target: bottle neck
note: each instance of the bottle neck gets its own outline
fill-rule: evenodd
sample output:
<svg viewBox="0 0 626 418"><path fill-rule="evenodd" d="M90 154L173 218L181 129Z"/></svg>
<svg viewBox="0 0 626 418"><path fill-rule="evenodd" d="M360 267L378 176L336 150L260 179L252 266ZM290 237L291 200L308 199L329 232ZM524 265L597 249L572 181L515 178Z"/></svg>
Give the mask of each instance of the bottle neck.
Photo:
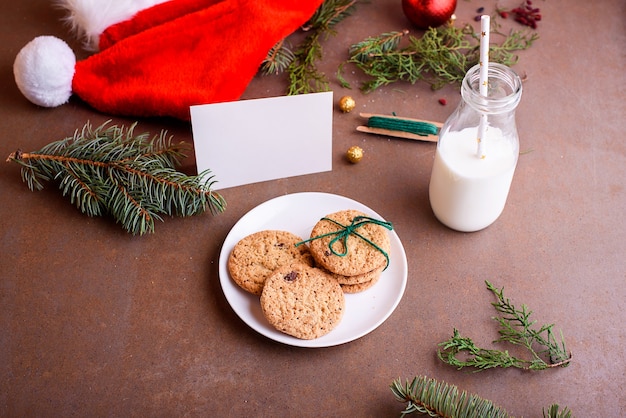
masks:
<svg viewBox="0 0 626 418"><path fill-rule="evenodd" d="M511 69L504 65L496 63L489 63L488 74L488 95L484 96L480 94L480 64L476 65L467 72L462 83L461 92L462 97L465 103L479 112L492 115L514 112L521 99L522 91L522 83L520 77Z"/></svg>

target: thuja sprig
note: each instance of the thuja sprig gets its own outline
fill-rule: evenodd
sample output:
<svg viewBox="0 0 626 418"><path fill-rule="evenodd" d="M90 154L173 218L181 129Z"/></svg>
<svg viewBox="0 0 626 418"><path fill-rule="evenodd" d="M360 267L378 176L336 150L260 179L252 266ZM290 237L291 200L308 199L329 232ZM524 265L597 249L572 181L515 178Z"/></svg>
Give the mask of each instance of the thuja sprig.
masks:
<svg viewBox="0 0 626 418"><path fill-rule="evenodd" d="M448 340L439 344L438 357L446 363L461 369L470 366L478 371L499 367L506 368L511 367L528 370L540 370L557 367L567 367L571 360L571 354L567 351L562 333L559 341L555 336L553 330L554 324L543 325L538 328L533 326L537 323L530 319L532 313L525 304L519 309L514 306L509 299L504 297L503 290L495 288L490 282L486 281L487 288L496 296L497 301L492 303L493 307L502 315L492 318L499 323L499 338L493 343L506 342L525 348L529 354L529 358L522 358L512 355L506 350L487 349L478 347L470 338L462 337L456 328L453 332L453 336Z"/></svg>
<svg viewBox="0 0 626 418"><path fill-rule="evenodd" d="M508 413L502 408L490 401L474 394L470 394L465 391L461 391L455 386L423 376L416 376L411 381L407 380L403 385L401 379L394 380L389 387L397 400L407 404L406 408L400 413L402 417L415 413L425 414L434 417L455 417L478 418L488 417L493 418L509 418ZM547 409L543 409L543 418L572 418L572 413L568 408L560 409L559 405L553 404Z"/></svg>
<svg viewBox="0 0 626 418"><path fill-rule="evenodd" d="M309 33L293 53L293 57L286 69L289 76L289 85L287 94L292 95L323 91L327 91L329 87L328 78L317 68L317 62L323 58L322 39L335 34L334 27L354 11L358 0L325 0L320 6L303 29Z"/></svg>
<svg viewBox="0 0 626 418"><path fill-rule="evenodd" d="M340 68L338 76L343 85L347 85L341 73L346 64L353 64L371 78L361 85L361 90L367 93L386 85L400 81L404 81L413 84L421 80L429 84L434 89L438 89L448 84L460 85L467 71L479 61L480 36L470 24L461 27L446 25L426 30L421 37L411 36L408 31L384 33L375 37L370 37L349 47L350 58ZM518 56L513 52L529 48L538 37L536 33L512 30L501 43L491 43L489 52L491 61L510 66L518 62ZM407 41L401 46L402 39Z"/></svg>
<svg viewBox="0 0 626 418"><path fill-rule="evenodd" d="M224 210L226 203L222 197L211 190L214 181L208 170L196 176L189 176L174 169L185 156L183 143L174 144L165 132L150 139L147 133L134 135L135 123L129 127L107 126L108 122L94 129L89 122L72 136L49 144L38 151L28 153L17 150L6 159L22 166L21 177L31 190L42 190L44 182L56 180L64 196L69 196L71 202L83 213L89 216L102 216L108 213L130 233L142 235L154 231L155 220L162 220L162 215L190 216L204 212L208 209L214 214Z"/></svg>

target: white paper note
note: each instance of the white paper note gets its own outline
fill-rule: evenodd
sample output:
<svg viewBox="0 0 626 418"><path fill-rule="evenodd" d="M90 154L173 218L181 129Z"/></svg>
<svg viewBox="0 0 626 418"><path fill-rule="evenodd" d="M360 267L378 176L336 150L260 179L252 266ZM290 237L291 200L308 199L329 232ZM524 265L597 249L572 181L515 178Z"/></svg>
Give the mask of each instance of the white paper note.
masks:
<svg viewBox="0 0 626 418"><path fill-rule="evenodd" d="M197 168L199 173L209 168L217 183L212 186L215 190L282 178L332 170L332 127L333 97L332 92L325 92L290 96L247 100L195 106L191 106L191 119Z"/></svg>

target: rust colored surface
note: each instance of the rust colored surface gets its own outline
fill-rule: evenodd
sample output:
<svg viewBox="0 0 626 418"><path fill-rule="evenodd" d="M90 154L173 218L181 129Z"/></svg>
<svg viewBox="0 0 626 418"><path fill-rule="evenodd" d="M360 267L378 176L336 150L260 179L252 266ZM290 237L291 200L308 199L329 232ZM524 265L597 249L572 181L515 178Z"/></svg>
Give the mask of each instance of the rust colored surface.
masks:
<svg viewBox="0 0 626 418"><path fill-rule="evenodd" d="M505 211L493 226L476 233L458 233L444 227L432 216L427 190L436 145L357 133L359 111L443 121L459 102L459 91L450 86L435 92L426 85L393 84L366 95L356 88L363 77L356 69L346 74L354 88L342 89L333 76L351 44L383 32L410 27L397 0L378 1L359 5L356 12L336 28L338 33L324 42L324 69L337 99L349 93L357 103L352 113L334 112L333 171L223 190L229 208L222 214L170 219L156 225L156 234L134 238L109 219L83 217L51 183L44 191L30 192L21 180L18 166L3 161L14 150L32 151L71 134L90 120L96 126L112 117L87 108L78 98L56 109L40 109L24 99L13 82L12 63L20 48L36 36L49 33L69 41L80 57L86 56L61 21L62 14L45 2L24 0L3 5L0 59L0 154L4 157L0 169L0 416L218 416L227 417L322 416L397 417L403 408L388 388L393 379L426 375L491 400L516 416L541 416L541 409L555 403L571 408L577 416L620 417L626 413L623 383L626 379L626 190L626 108L625 3L618 0L591 2L541 1L540 40L521 55L515 70L527 77L517 119L522 151ZM231 227L250 209L273 197L304 191L321 191L350 197L374 209L393 224L407 252L409 275L405 295L391 317L373 332L349 344L319 349L296 348L269 340L248 327L231 309L219 285L218 268L220 248ZM492 298L483 281L489 280L515 302L528 305L539 323L554 323L563 332L574 359L569 367L535 373L507 369L468 374L441 363L436 356L437 344L449 338L454 327L487 347L497 337ZM274 97L286 93L285 76L258 77L250 85L243 98ZM192 142L190 124L164 119L139 120L138 131L168 130L176 139ZM476 9L488 3L458 1L457 23L472 22ZM345 151L355 144L364 149L364 158L356 165L345 160ZM183 169L193 172L196 164L190 155ZM135 120L113 117L113 123L131 123Z"/></svg>

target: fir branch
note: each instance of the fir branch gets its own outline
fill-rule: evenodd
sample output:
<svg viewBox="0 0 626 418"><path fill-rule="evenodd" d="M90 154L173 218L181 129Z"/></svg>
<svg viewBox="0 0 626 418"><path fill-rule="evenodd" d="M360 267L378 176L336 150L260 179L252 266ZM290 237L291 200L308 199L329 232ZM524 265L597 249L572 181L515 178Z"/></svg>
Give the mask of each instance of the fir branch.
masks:
<svg viewBox="0 0 626 418"><path fill-rule="evenodd" d="M497 418L505 418L509 417L508 413L503 409L490 401L473 394L469 394L465 391L460 392L456 386L422 376L416 376L411 382L407 381L404 386L400 379L395 380L390 387L392 392L398 401L408 403L405 410L400 413L402 417L414 413L426 414L432 417L471 417L480 418L484 417Z"/></svg>
<svg viewBox="0 0 626 418"><path fill-rule="evenodd" d="M6 159L22 165L22 179L31 190L42 190L44 182L57 180L63 196L69 196L71 202L83 213L89 216L102 216L108 213L130 233L140 235L154 231L155 220L163 220L162 215L189 216L205 212L207 208L214 214L224 211L226 203L222 197L211 190L214 181L208 170L196 176L189 176L176 170L184 156L184 143L172 144L171 138L164 132L150 140L147 133L134 135L135 124L127 128L108 125L108 121L95 129L88 123L71 137L48 144L39 151L28 153L17 151Z"/></svg>
<svg viewBox="0 0 626 418"><path fill-rule="evenodd" d="M549 407L547 412L544 407L543 414L543 418L572 418L573 414L571 410L567 407L561 410L559 404L554 404Z"/></svg>
<svg viewBox="0 0 626 418"><path fill-rule="evenodd" d="M558 342L552 329L554 324L544 325L538 328L532 328L536 322L530 319L532 312L524 305L518 310L509 299L504 297L503 290L495 288L490 282L486 281L487 288L496 296L497 302L492 303L495 309L503 315L492 318L500 324L499 337L494 343L505 342L523 347L530 355L529 359L520 358L512 355L506 350L487 349L478 347L470 338L462 337L456 328L453 332L453 336L448 340L439 344L438 357L446 363L461 369L465 367L472 367L479 371L497 367L507 368L512 367L527 370L540 370L557 367L565 367L569 365L572 357L567 351L562 333ZM462 352L463 359L458 358Z"/></svg>
<svg viewBox="0 0 626 418"><path fill-rule="evenodd" d="M479 61L480 37L470 24L460 27L448 25L437 28L429 28L420 38L409 35L408 31L384 33L376 37L371 37L350 47L350 57L347 62L355 65L371 79L362 84L361 90L366 93L388 84L403 81L414 84L420 80L430 84L433 89L438 89L447 84L460 84L468 70ZM500 44L494 43L490 46L490 60L509 66L517 63L518 57L513 52L529 48L538 37L536 33L517 31L511 31ZM400 42L403 37L408 45L401 47Z"/></svg>
<svg viewBox="0 0 626 418"><path fill-rule="evenodd" d="M295 56L290 47L286 45L287 41L283 39L276 44L268 53L261 65L261 70L262 74L267 75L278 74L284 72L294 60Z"/></svg>
<svg viewBox="0 0 626 418"><path fill-rule="evenodd" d="M392 393L399 402L407 403L406 407L401 413L401 417L415 413L436 417L449 418L455 417L474 418L509 418L508 413L502 408L490 401L473 394L469 394L465 391L460 392L456 386L422 376L416 376L411 381L407 380L404 385L400 378L394 380L390 386ZM572 418L572 413L566 406L562 411L558 404L552 404L547 411L543 409L543 418Z"/></svg>
<svg viewBox="0 0 626 418"><path fill-rule="evenodd" d="M317 67L317 62L323 58L323 51L322 42L323 38L335 34L334 26L350 15L354 10L358 0L325 0L320 6L303 29L310 32L294 52L294 57L287 68L289 79L288 95L302 94L329 90L329 83L326 77Z"/></svg>

